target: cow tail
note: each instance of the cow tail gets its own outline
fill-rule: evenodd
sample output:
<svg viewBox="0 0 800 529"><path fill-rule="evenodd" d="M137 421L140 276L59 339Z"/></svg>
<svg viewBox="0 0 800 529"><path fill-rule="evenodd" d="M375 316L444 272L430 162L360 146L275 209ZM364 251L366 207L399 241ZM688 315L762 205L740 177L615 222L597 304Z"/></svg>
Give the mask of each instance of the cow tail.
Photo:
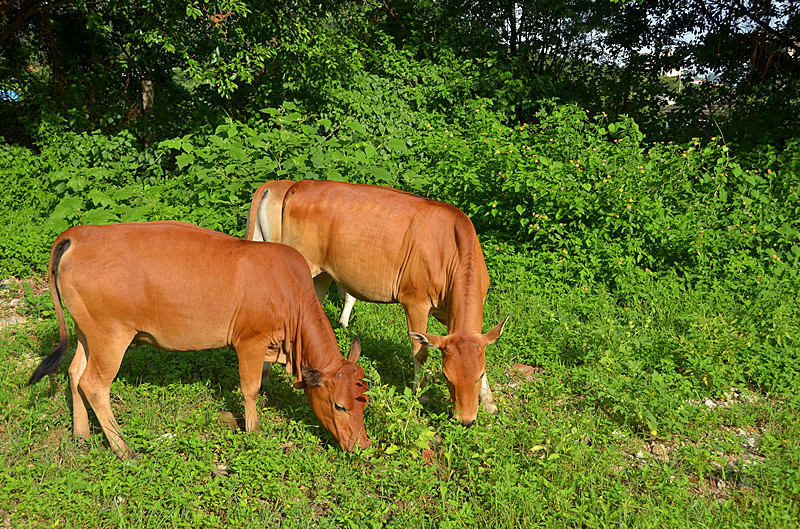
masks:
<svg viewBox="0 0 800 529"><path fill-rule="evenodd" d="M60 337L58 346L49 356L44 359L31 376L28 385L36 384L43 376L50 374L56 371L62 362L66 351L69 346L69 332L57 284L57 278L59 265L62 257L71 244L71 239L65 238L56 242L51 253L49 268L49 285L52 299L55 309L57 317Z"/></svg>
<svg viewBox="0 0 800 529"><path fill-rule="evenodd" d="M260 186L255 192L251 204L248 215L245 238L247 240L253 240L256 230L260 230L259 221L259 215L260 205L268 188L267 183Z"/></svg>

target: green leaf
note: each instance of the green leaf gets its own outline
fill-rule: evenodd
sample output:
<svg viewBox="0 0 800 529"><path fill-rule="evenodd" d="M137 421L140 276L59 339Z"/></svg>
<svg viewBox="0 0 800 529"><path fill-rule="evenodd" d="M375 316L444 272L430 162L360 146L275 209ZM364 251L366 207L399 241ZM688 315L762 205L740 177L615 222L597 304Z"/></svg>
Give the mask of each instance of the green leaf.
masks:
<svg viewBox="0 0 800 529"><path fill-rule="evenodd" d="M326 164L326 158L324 153L322 149L316 148L311 148L311 161L314 168L323 168Z"/></svg>
<svg viewBox="0 0 800 529"><path fill-rule="evenodd" d="M398 138L390 138L387 143L387 147L392 151L401 153L406 154L408 151L405 141Z"/></svg>
<svg viewBox="0 0 800 529"><path fill-rule="evenodd" d="M429 441L420 436L413 443L413 444L422 449L430 449L430 446Z"/></svg>
<svg viewBox="0 0 800 529"><path fill-rule="evenodd" d="M330 171L326 171L325 176L327 180L334 181L348 181L348 179L340 173L338 171L332 170L328 170Z"/></svg>
<svg viewBox="0 0 800 529"><path fill-rule="evenodd" d="M83 200L78 197L73 196L69 196L62 199L54 209L50 216L51 217L70 217L82 210L84 205Z"/></svg>
<svg viewBox="0 0 800 529"><path fill-rule="evenodd" d="M182 141L181 138L170 139L164 140L159 143L159 148L166 149L180 149Z"/></svg>
<svg viewBox="0 0 800 529"><path fill-rule="evenodd" d="M179 169L183 169L187 166L193 163L195 159L194 155L190 153L182 153L176 157L176 162Z"/></svg>
<svg viewBox="0 0 800 529"><path fill-rule="evenodd" d="M358 132L364 135L366 135L366 131L364 127L361 123L354 121L348 121L344 123L344 126L356 132Z"/></svg>
<svg viewBox="0 0 800 529"><path fill-rule="evenodd" d="M87 193L87 197L94 202L94 203L103 207L110 207L116 205L116 201L104 192L100 190L96 189L92 189Z"/></svg>
<svg viewBox="0 0 800 529"><path fill-rule="evenodd" d="M113 191L112 198L117 202L126 200L133 196L137 195L140 191L139 187L135 185L129 185Z"/></svg>
<svg viewBox="0 0 800 529"><path fill-rule="evenodd" d="M229 152L233 158L239 161L243 162L248 160L248 156L242 148L237 146L230 146Z"/></svg>
<svg viewBox="0 0 800 529"><path fill-rule="evenodd" d="M392 183L392 175L385 169L381 167L373 166L365 166L363 169L365 172L375 177L379 181L387 183Z"/></svg>
<svg viewBox="0 0 800 529"><path fill-rule="evenodd" d="M101 225L119 222L119 217L109 210L102 208L97 208L88 211L82 218L82 222L86 224Z"/></svg>

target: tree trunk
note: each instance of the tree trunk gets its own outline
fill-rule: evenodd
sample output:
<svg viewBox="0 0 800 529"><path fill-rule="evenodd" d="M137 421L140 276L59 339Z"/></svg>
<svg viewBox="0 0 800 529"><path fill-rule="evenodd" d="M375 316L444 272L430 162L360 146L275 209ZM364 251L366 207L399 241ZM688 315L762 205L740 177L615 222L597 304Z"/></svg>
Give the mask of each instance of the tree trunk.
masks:
<svg viewBox="0 0 800 529"><path fill-rule="evenodd" d="M518 48L518 27L516 11L516 3L512 0L507 3L508 14L509 34L510 55L515 56Z"/></svg>
<svg viewBox="0 0 800 529"><path fill-rule="evenodd" d="M142 80L142 104L143 112L145 116L152 113L154 108L154 85L152 80L146 79L148 80Z"/></svg>
<svg viewBox="0 0 800 529"><path fill-rule="evenodd" d="M143 130L143 141L145 148L149 148L152 145L149 137L149 127L150 121L154 108L154 82L150 79L144 79L142 82L142 106L144 122L145 124Z"/></svg>

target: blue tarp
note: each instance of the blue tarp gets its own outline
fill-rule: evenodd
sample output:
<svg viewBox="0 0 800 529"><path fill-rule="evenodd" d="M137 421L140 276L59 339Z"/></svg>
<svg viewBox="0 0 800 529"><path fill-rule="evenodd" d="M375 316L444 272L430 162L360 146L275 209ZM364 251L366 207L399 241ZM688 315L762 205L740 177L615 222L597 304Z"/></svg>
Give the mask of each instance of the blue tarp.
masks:
<svg viewBox="0 0 800 529"><path fill-rule="evenodd" d="M20 99L20 95L16 92L12 90L8 90L0 89L0 101L17 101Z"/></svg>

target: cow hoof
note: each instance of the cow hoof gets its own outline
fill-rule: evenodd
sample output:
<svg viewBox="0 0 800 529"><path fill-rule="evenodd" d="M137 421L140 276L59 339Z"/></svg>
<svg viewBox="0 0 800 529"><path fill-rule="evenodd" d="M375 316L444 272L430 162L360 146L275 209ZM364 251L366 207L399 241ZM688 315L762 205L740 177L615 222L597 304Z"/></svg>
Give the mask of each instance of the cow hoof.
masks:
<svg viewBox="0 0 800 529"><path fill-rule="evenodd" d="M488 413L492 415L496 415L498 410L496 405L493 403L489 404L484 404L484 410Z"/></svg>

